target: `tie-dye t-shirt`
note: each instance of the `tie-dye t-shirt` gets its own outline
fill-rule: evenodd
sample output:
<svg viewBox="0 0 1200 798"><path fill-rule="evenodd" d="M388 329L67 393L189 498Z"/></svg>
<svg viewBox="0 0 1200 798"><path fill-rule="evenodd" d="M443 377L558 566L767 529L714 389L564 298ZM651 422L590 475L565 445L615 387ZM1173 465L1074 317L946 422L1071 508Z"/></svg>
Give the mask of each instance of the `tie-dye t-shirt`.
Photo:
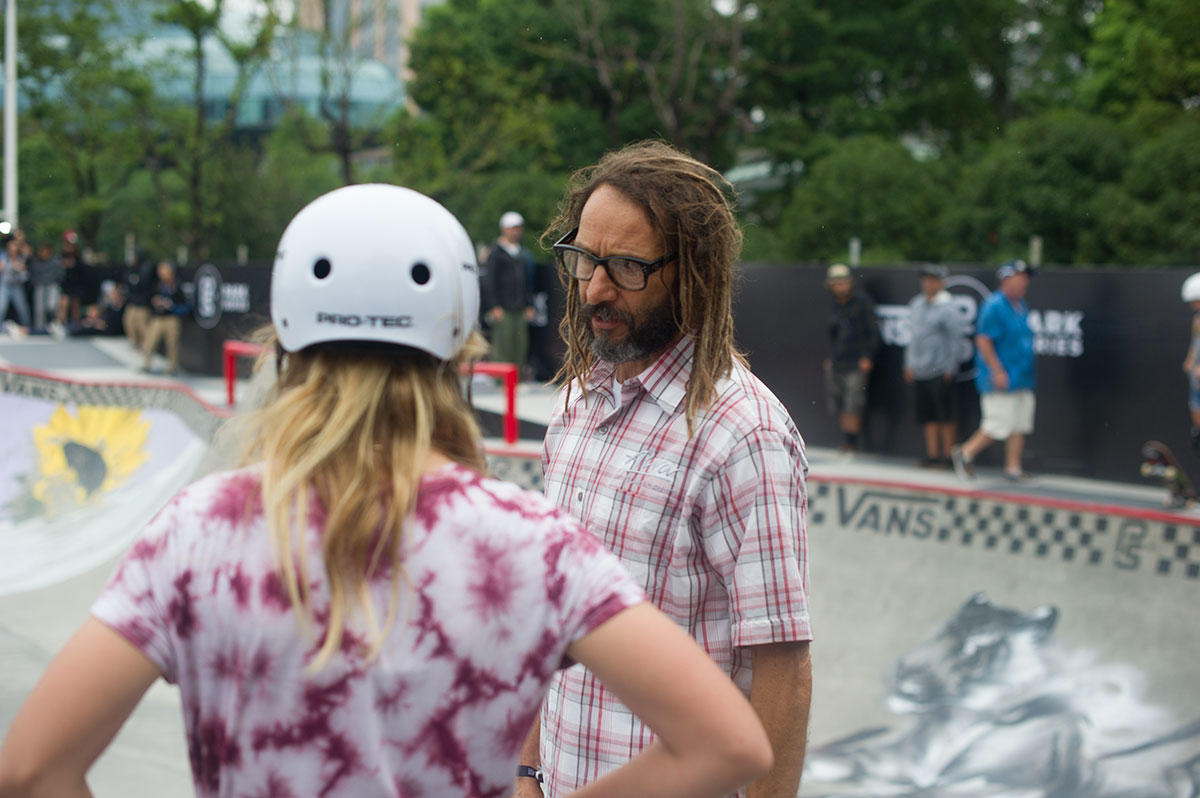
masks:
<svg viewBox="0 0 1200 798"><path fill-rule="evenodd" d="M645 598L611 552L541 496L451 464L423 478L414 516L403 543L400 599L396 621L378 658L365 657L366 625L355 620L338 654L314 674L305 670L318 648L315 633L302 631L274 564L271 542L262 517L259 470L247 469L208 476L178 494L144 530L93 607L93 614L128 639L160 667L167 680L179 685L197 795L242 798L504 796L511 790L519 751L554 671L570 664L566 647L615 614ZM319 509L311 513L307 541L313 604L318 625L328 619L328 595L320 551L323 517ZM370 584L377 613L383 618L390 594L389 575Z"/></svg>

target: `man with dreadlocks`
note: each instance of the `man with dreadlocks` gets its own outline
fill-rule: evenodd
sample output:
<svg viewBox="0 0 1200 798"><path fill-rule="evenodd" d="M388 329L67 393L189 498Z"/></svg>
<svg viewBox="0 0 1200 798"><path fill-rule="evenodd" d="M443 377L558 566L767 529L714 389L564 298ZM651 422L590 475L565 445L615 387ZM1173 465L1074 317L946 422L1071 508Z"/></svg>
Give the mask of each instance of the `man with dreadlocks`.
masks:
<svg viewBox="0 0 1200 798"><path fill-rule="evenodd" d="M543 454L546 494L603 540L621 559L659 608L685 628L748 696L771 738L776 765L740 796L796 796L802 767L811 689L804 443L783 405L751 372L734 343L731 292L742 239L729 196L731 189L717 172L666 144L650 141L615 151L573 176L547 237L557 236L554 252L567 293L566 315L559 328L568 348L557 380L564 384L547 431ZM586 670L578 665L556 676L522 754L516 796L563 795L619 765L655 741L652 733Z"/></svg>

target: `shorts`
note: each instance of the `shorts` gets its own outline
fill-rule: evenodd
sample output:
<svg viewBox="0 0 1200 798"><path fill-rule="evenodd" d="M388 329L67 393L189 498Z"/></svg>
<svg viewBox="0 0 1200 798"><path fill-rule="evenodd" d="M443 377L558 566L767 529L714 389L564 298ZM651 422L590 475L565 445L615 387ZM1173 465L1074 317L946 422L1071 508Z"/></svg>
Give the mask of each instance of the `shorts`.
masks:
<svg viewBox="0 0 1200 798"><path fill-rule="evenodd" d="M1189 384L1188 405L1190 410L1200 410L1200 380L1193 376L1189 376Z"/></svg>
<svg viewBox="0 0 1200 798"><path fill-rule="evenodd" d="M1017 390L1019 391L987 393L981 396L981 410L982 420L980 428L988 437L997 440L1003 440L1015 434L1026 435L1033 431L1036 403L1033 391L1029 390Z"/></svg>
<svg viewBox="0 0 1200 798"><path fill-rule="evenodd" d="M867 375L858 370L842 372L826 367L825 372L828 405L829 413L836 414L862 415L866 405L866 395Z"/></svg>
<svg viewBox="0 0 1200 798"><path fill-rule="evenodd" d="M954 385L940 376L935 378L914 381L915 412L918 424L937 423L949 423L955 421Z"/></svg>

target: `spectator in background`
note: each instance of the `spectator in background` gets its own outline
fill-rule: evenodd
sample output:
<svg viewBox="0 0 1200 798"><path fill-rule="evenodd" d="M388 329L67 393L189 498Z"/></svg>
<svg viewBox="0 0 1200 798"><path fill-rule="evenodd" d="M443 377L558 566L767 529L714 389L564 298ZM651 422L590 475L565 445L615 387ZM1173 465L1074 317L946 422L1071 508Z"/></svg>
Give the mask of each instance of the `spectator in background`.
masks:
<svg viewBox="0 0 1200 798"><path fill-rule="evenodd" d="M63 272L58 313L58 322L64 326L81 318L81 312L88 299L88 277L77 252L73 249L64 248L60 256Z"/></svg>
<svg viewBox="0 0 1200 798"><path fill-rule="evenodd" d="M1190 438L1193 449L1200 451L1200 272L1190 276L1184 281L1181 291L1182 300L1188 303L1193 312L1190 341L1183 367L1188 380L1189 392L1188 404L1191 420Z"/></svg>
<svg viewBox="0 0 1200 798"><path fill-rule="evenodd" d="M151 314L151 296L155 286L155 265L142 249L137 249L135 262L128 266L125 277L127 299L124 312L123 327L129 343L136 350L141 351L144 347L146 336L146 330Z"/></svg>
<svg viewBox="0 0 1200 798"><path fill-rule="evenodd" d="M0 322L12 337L22 337L27 334L31 325L30 311L25 292L25 285L29 278L29 274L25 256L22 252L21 239L14 235L5 241L4 250L0 255ZM18 321L7 321L9 305L13 305Z"/></svg>
<svg viewBox="0 0 1200 798"><path fill-rule="evenodd" d="M38 246L30 268L33 286L33 325L36 331L46 331L56 317L59 305L64 271L61 259L54 251L50 242L44 240Z"/></svg>
<svg viewBox="0 0 1200 798"><path fill-rule="evenodd" d="M909 302L909 319L911 338L904 354L904 379L913 386L917 422L922 425L925 439L926 455L920 465L926 467L951 467L950 453L956 439L956 419L953 388L953 381L959 365L956 350L965 333L963 319L944 287L948 271L945 266L932 264L922 268L920 279L921 292Z"/></svg>
<svg viewBox="0 0 1200 798"><path fill-rule="evenodd" d="M122 319L126 303L124 286L111 280L106 280L101 284L99 301L88 306L81 320L66 325L65 334L72 336L112 336L121 335L123 331Z"/></svg>
<svg viewBox="0 0 1200 798"><path fill-rule="evenodd" d="M828 268L825 284L834 300L827 329L830 343L830 356L824 363L829 412L837 416L843 437L841 451L849 455L858 451L867 394L867 383L880 343L874 305L868 297L855 289L850 269L845 264L834 264Z"/></svg>
<svg viewBox="0 0 1200 798"><path fill-rule="evenodd" d="M500 236L492 246L483 267L481 278L482 295L487 319L492 331L492 359L498 362L515 363L523 372L526 364L529 340L528 324L534 317L530 276L533 260L532 254L521 245L524 218L514 210L501 215L500 224Z"/></svg>
<svg viewBox="0 0 1200 798"><path fill-rule="evenodd" d="M168 374L174 376L179 374L178 350L181 327L181 316L188 312L188 307L177 281L174 265L165 260L157 265L157 277L150 299L150 317L146 327L143 351L144 359L141 371L150 373L151 361L160 341L164 343L166 356L169 363Z"/></svg>
<svg viewBox="0 0 1200 798"><path fill-rule="evenodd" d="M1025 479L1022 461L1025 437L1033 431L1036 406L1035 387L1034 333L1028 322L1028 307L1025 298L1033 271L1023 260L1006 262L996 272L1001 287L986 299L980 309L976 339L976 386L980 395L982 426L960 447L953 447L951 454L954 467L960 478L969 479L974 477L974 461L980 452L997 440L1005 441L1004 474L1011 482Z"/></svg>

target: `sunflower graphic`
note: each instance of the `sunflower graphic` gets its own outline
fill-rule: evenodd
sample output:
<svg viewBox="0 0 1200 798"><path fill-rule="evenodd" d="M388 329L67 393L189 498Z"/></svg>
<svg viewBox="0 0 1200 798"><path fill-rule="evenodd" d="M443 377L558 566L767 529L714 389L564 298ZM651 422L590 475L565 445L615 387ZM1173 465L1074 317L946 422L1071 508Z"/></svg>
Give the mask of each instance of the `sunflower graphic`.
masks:
<svg viewBox="0 0 1200 798"><path fill-rule="evenodd" d="M37 470L24 478L29 492L13 501L9 508L14 515L26 517L39 515L49 519L94 502L111 489L124 483L150 456L144 451L151 423L141 417L141 410L117 407L79 406L74 417L60 404L47 423L33 429L33 439L37 455Z"/></svg>

